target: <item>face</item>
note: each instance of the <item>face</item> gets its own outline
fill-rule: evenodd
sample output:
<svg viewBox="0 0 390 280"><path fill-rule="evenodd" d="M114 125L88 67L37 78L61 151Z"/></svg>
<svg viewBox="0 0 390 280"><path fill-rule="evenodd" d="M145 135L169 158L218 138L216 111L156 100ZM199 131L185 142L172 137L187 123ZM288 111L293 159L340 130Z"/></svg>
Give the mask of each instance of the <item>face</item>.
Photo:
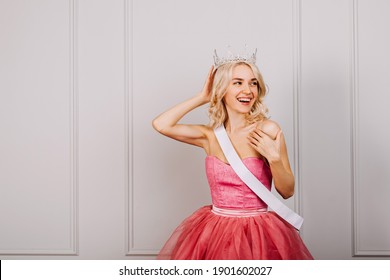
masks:
<svg viewBox="0 0 390 280"><path fill-rule="evenodd" d="M246 114L249 113L258 95L258 82L253 73L252 69L247 65L237 65L232 72L232 78L230 81L225 94L224 99L225 104L228 111Z"/></svg>

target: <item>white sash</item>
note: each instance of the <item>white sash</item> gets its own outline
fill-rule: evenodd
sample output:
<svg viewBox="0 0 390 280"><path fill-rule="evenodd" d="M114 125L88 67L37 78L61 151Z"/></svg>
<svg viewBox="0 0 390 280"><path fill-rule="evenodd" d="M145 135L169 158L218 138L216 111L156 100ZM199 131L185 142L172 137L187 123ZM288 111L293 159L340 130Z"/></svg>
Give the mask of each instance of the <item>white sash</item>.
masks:
<svg viewBox="0 0 390 280"><path fill-rule="evenodd" d="M251 172L244 164L238 155L233 146L229 138L223 125L213 130L225 156L233 169L236 173L247 186L258 196L276 213L286 221L299 230L303 223L303 218L293 211L286 206L267 189Z"/></svg>

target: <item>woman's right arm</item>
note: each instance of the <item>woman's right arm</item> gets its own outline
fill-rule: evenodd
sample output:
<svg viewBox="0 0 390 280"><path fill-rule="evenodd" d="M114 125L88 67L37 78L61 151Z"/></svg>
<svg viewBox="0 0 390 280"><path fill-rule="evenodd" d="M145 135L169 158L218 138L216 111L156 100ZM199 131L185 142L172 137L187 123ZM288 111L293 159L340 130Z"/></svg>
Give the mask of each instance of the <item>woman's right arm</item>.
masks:
<svg viewBox="0 0 390 280"><path fill-rule="evenodd" d="M178 124L179 120L190 111L209 102L211 94L211 89L213 81L213 66L211 68L202 91L192 98L181 103L161 114L153 120L153 127L159 132L164 135L179 141L205 148L207 140L207 135L206 137L207 129L205 125L192 125Z"/></svg>

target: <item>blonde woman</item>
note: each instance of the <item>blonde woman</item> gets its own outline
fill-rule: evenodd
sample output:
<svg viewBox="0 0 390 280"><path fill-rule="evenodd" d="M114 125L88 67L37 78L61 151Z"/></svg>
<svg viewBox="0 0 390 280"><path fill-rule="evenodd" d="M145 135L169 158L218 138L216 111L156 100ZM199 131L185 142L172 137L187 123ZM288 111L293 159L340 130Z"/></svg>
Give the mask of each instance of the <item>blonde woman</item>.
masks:
<svg viewBox="0 0 390 280"><path fill-rule="evenodd" d="M158 255L158 259L312 259L311 255L302 241L297 230L278 215L267 209L267 204L252 191L237 175L229 164L217 139L214 129L221 126L225 127L228 136L242 162L266 188L271 189L272 179L278 192L285 200L294 194L294 178L290 166L284 137L280 127L276 122L267 118L267 109L263 102L266 92L264 81L255 63L255 53L251 56L222 59L216 58L215 66L211 67L202 91L191 98L163 113L153 120L153 127L162 134L176 140L203 148L206 153L206 173L210 187L213 205L202 207L182 222L175 230ZM191 111L209 102L210 125L198 125L178 124L182 117Z"/></svg>

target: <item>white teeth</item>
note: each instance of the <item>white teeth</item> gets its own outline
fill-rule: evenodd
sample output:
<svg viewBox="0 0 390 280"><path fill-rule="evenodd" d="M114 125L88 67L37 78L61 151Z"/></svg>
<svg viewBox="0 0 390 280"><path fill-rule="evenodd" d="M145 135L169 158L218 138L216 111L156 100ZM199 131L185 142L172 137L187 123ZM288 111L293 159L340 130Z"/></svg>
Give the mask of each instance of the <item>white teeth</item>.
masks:
<svg viewBox="0 0 390 280"><path fill-rule="evenodd" d="M236 99L240 102L250 102L251 100L251 98L238 98Z"/></svg>

